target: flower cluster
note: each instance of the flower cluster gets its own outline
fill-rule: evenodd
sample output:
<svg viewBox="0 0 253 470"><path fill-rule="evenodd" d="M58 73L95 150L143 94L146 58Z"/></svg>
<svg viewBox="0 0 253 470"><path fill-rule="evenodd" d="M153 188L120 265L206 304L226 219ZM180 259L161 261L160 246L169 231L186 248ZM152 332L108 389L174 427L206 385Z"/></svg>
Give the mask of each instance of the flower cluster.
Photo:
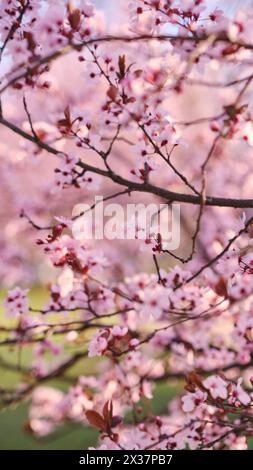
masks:
<svg viewBox="0 0 253 470"><path fill-rule="evenodd" d="M0 185L5 196L1 204L0 265L1 284L6 291L0 329L0 347L9 350L0 367L17 371L22 383L1 384L0 405L14 405L29 397L31 402L26 430L38 437L46 436L71 421L98 429L99 439L94 445L99 449L171 450L176 449L247 449L252 435L253 365L253 267L252 178L253 112L250 98L253 84L252 63L252 39L253 11L230 10L229 15L204 0L130 0L128 10L120 9L120 2L111 2L110 19L103 4L98 11L92 1L3 0L0 5L1 70L0 89L1 99ZM133 239L107 239L105 234L89 240L82 223L77 235L75 223L84 213L74 213L73 207L89 203L89 215L98 214L101 207L94 196L99 190L102 202L115 201L124 209L130 204L162 204L173 223L173 203L181 204L180 247L172 250L155 220L162 219L162 207L149 219L147 233L143 221L134 216L121 223L122 232L134 232ZM64 392L50 387L51 379L63 377L71 382ZM35 299L33 289L43 285L42 295ZM156 403L162 389L167 403ZM98 231L97 220L91 219L91 228ZM79 370L89 371L89 376L79 376ZM114 230L117 216L108 223Z"/></svg>

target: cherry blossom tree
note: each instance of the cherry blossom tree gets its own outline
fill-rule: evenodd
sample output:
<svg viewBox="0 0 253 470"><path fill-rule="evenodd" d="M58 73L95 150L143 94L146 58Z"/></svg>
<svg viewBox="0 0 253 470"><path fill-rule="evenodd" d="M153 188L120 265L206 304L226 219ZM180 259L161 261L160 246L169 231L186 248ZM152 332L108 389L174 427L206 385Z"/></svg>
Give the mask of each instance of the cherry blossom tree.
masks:
<svg viewBox="0 0 253 470"><path fill-rule="evenodd" d="M213 9L206 0L132 0L124 11L122 22L109 21L95 5L84 1L3 0L0 5L1 62L0 99L2 220L0 269L2 284L8 291L4 301L4 316L0 328L0 347L20 354L17 369L21 381L11 389L0 388L1 407L7 407L29 399L28 429L38 437L50 434L65 422L73 421L99 429L98 449L164 449L246 449L253 432L253 213L252 184L253 110L252 106L253 10L237 10L229 16L218 7ZM92 212L95 194L103 195L104 202L114 200L123 206L136 202L165 204L170 212L174 202L181 204L181 246L176 252L168 250L161 234L156 232L142 240L87 240L73 237L72 226L82 213L72 216L72 209L78 203L89 203ZM178 395L170 402L166 413L156 417L149 406L157 383L178 384ZM66 377L76 363L83 372L73 379L66 393L47 385L55 377ZM44 284L48 290L48 301L40 308L34 307L28 294L35 283ZM22 365L23 350L33 351L29 367ZM86 361L93 361L93 375L84 374ZM0 366L11 369L16 366L3 359Z"/></svg>

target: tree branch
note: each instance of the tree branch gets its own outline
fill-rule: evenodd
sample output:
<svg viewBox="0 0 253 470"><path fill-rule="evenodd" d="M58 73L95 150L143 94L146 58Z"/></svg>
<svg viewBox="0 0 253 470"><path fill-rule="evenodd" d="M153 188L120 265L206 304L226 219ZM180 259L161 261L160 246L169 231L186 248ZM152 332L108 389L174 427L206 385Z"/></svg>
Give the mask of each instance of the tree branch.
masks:
<svg viewBox="0 0 253 470"><path fill-rule="evenodd" d="M140 183L134 182L114 173L114 172L98 168L88 164L80 160L78 166L87 171L95 173L110 179L115 183L128 188L132 192L142 192L152 194L158 196L168 201L185 203L189 204L198 205L202 205L202 196L180 193L170 191L147 182L145 183ZM253 208L253 199L226 198L224 197L206 196L205 205L208 206L224 207L239 208ZM48 144L36 139L31 135L26 132L4 118L0 116L0 123L22 137L37 145L39 148L57 156L64 152L59 151Z"/></svg>

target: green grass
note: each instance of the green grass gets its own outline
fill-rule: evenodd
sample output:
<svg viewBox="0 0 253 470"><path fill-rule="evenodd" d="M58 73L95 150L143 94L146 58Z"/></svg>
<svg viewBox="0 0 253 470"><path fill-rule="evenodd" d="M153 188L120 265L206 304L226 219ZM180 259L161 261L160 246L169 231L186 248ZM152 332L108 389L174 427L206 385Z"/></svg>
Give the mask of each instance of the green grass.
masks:
<svg viewBox="0 0 253 470"><path fill-rule="evenodd" d="M0 449L4 450L80 450L85 449L96 444L97 440L97 432L92 429L73 424L60 427L54 434L42 439L36 439L23 429L27 420L28 412L28 404L22 404L15 409L2 412L0 415Z"/></svg>
<svg viewBox="0 0 253 470"><path fill-rule="evenodd" d="M78 424L70 424L59 427L57 431L51 435L42 439L36 439L24 429L28 414L28 403L24 403L15 408L5 410L0 413L0 450L79 450L86 449L91 446L95 446L98 439L98 434L94 429ZM159 414L166 413L168 402L175 394L178 389L176 386L170 387L165 384L160 384L155 391L151 406L154 414ZM61 386L60 382L54 385Z"/></svg>

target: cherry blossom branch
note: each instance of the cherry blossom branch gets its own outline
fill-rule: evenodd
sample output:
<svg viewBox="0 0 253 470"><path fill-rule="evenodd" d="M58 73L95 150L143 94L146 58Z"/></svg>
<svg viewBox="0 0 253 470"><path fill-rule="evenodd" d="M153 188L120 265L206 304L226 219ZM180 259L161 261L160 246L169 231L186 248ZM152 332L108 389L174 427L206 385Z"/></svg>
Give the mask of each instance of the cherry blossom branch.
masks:
<svg viewBox="0 0 253 470"><path fill-rule="evenodd" d="M18 17L13 22L1 47L0 48L0 62L1 62L3 54L8 43L13 37L13 36L18 29L21 25L24 16L29 6L30 2L31 1L27 0L21 3L20 1L20 12Z"/></svg>
<svg viewBox="0 0 253 470"><path fill-rule="evenodd" d="M76 353L56 367L51 371L47 374L41 377L38 377L34 382L30 384L21 391L17 391L7 398L2 401L6 405L11 404L18 403L22 400L27 398L38 384L46 382L63 375L65 372L82 359L88 355L86 351L83 352L81 351Z"/></svg>
<svg viewBox="0 0 253 470"><path fill-rule="evenodd" d="M208 35L207 34L197 35L150 35L120 36L107 36L89 39L78 44L71 43L60 50L56 50L35 62L34 66L29 66L26 70L14 77L5 85L0 90L0 94L1 94L20 80L36 73L41 65L48 64L57 59L73 51L77 51L79 52L84 48L94 44L120 42L128 44L146 41L155 41L165 42L170 41L172 44L177 43L192 42L197 44L207 40L211 37L214 45L223 42L228 43L238 50L242 48L248 50L253 50L253 44L236 41L232 41L228 36L226 32L219 32L221 33Z"/></svg>
<svg viewBox="0 0 253 470"><path fill-rule="evenodd" d="M199 269L190 277L185 281L186 284L190 283L206 270L206 269L210 267L220 259L224 256L224 255L241 235L246 232L249 227L253 221L253 217L251 217L246 223L244 227L233 237L229 240L227 244L218 254ZM182 287L182 284L178 286L176 288Z"/></svg>
<svg viewBox="0 0 253 470"><path fill-rule="evenodd" d="M150 183L139 183L128 180L121 176L116 174L112 171L107 171L80 161L77 165L87 171L90 171L110 179L114 182L122 186L128 187L131 192L141 192L148 193L159 196L168 201L179 202L196 205L201 205L202 200L200 196L174 192L154 185ZM224 197L206 196L205 206L225 207L238 208L253 208L253 199L228 198ZM60 152L48 144L41 141L37 141L33 136L27 133L9 121L2 117L0 117L0 123L14 132L33 143L43 150L55 155L59 156Z"/></svg>

